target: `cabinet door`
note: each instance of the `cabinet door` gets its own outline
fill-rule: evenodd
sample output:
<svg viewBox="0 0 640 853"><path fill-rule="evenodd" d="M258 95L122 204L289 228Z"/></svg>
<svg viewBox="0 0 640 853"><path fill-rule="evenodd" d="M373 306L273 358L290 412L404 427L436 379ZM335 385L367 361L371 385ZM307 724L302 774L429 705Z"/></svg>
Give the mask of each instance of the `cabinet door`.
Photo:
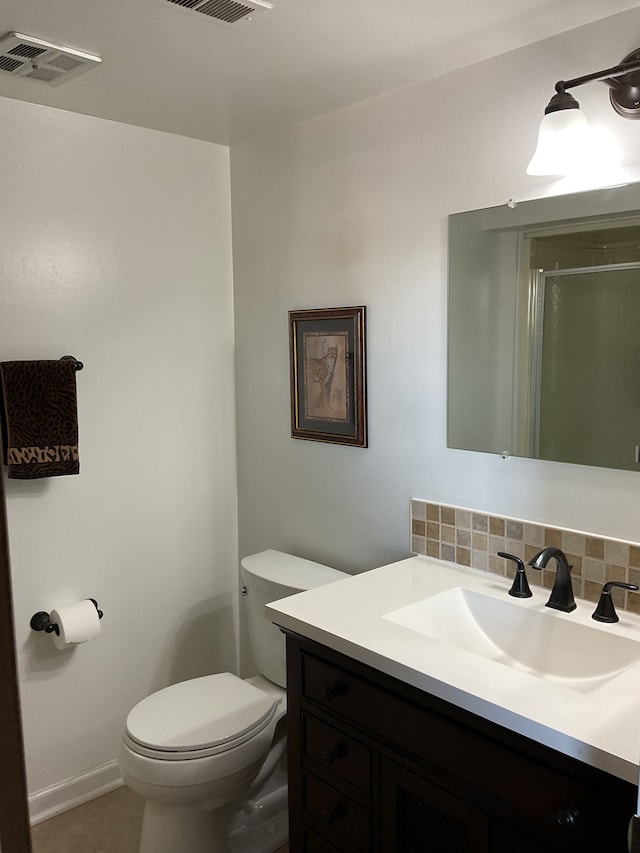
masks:
<svg viewBox="0 0 640 853"><path fill-rule="evenodd" d="M489 821L486 815L439 786L397 765L384 761L382 775L382 809L381 824L382 849L387 853L489 853Z"/></svg>

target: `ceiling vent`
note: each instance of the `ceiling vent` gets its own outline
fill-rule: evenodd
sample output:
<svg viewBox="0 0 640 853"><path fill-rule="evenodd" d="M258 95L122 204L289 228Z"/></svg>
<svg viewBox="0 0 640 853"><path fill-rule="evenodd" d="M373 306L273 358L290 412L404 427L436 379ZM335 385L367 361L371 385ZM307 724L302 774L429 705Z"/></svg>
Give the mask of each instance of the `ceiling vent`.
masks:
<svg viewBox="0 0 640 853"><path fill-rule="evenodd" d="M53 85L58 85L98 65L103 60L98 56L58 45L30 36L15 32L11 32L0 38L0 72L8 73L15 77L24 77L41 81Z"/></svg>
<svg viewBox="0 0 640 853"><path fill-rule="evenodd" d="M265 0L166 0L164 1L185 10L199 13L226 25L231 25L250 21L259 14L272 9L273 5Z"/></svg>

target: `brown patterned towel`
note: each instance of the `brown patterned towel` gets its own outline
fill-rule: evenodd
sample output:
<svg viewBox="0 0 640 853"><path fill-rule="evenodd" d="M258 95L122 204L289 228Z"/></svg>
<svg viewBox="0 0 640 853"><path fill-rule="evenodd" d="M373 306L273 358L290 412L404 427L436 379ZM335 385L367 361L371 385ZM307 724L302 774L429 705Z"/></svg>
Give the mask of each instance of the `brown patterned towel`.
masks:
<svg viewBox="0 0 640 853"><path fill-rule="evenodd" d="M76 365L70 360L16 361L0 362L0 377L2 384L4 405L2 415L4 463L8 465L8 477L16 479L33 479L79 473L77 408L76 397Z"/></svg>

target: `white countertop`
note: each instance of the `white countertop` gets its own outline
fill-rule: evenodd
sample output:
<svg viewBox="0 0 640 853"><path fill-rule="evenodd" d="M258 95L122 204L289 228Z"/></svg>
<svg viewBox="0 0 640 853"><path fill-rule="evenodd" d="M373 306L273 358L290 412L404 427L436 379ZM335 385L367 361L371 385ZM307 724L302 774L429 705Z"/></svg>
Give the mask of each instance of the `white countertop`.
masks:
<svg viewBox="0 0 640 853"><path fill-rule="evenodd" d="M640 618L619 609L619 623L601 624L591 619L595 604L577 600L578 609L568 615L544 607L550 591L532 585L532 599L514 599L507 596L510 580L425 557L417 556L286 598L267 606L267 615L273 622L504 727L637 785L640 756L640 661L589 693L581 692L445 644L383 618L386 614L459 586L516 602L517 606L533 608L550 619L568 619L602 632L625 636L640 643Z"/></svg>

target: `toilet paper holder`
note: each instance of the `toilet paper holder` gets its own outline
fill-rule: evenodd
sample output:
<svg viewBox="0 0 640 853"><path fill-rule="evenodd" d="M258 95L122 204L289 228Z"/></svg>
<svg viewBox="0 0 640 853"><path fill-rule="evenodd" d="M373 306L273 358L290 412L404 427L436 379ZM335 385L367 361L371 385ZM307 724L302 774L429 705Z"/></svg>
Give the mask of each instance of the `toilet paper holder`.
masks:
<svg viewBox="0 0 640 853"><path fill-rule="evenodd" d="M50 613L43 611L39 611L32 616L30 622L30 627L36 631L44 631L47 633L54 633L59 636L60 632L58 624L50 622ZM103 619L103 611L99 609L96 599L90 598L89 600L93 603L97 611L99 619Z"/></svg>

